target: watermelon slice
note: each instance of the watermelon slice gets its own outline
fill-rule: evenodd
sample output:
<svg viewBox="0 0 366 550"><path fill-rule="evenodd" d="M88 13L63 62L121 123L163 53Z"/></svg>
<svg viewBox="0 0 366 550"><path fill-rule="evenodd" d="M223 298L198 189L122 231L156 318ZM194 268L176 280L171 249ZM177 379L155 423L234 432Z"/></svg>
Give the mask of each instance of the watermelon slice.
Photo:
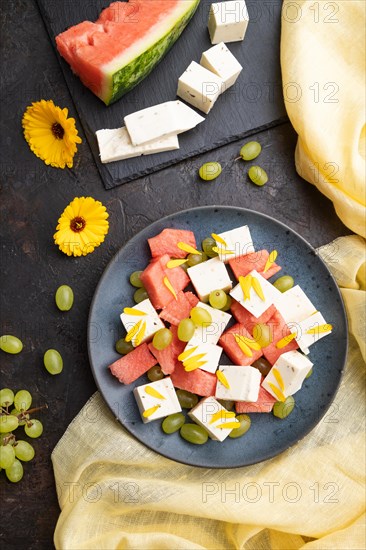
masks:
<svg viewBox="0 0 366 550"><path fill-rule="evenodd" d="M252 339L251 335L242 323L237 323L230 328L224 332L220 338L219 343L223 348L225 352L235 365L244 366L250 365L260 357L262 356L262 350L251 350L252 356L247 356L240 348L238 344L235 339L234 334L238 334L247 338Z"/></svg>
<svg viewBox="0 0 366 550"><path fill-rule="evenodd" d="M129 91L149 74L179 37L190 20L199 4L199 0L134 0L129 2L114 2L102 12L96 22L85 21L70 28L56 37L57 48L62 57L67 61L75 74L79 76L82 82L107 105L117 100Z"/></svg>
<svg viewBox="0 0 366 550"><path fill-rule="evenodd" d="M256 252L255 252L233 258L229 260L229 264L236 278L239 279L239 276L245 276L253 270L255 270L259 273L266 279L268 279L282 269L278 264L274 263L271 266L265 273L263 272L270 253L266 250L261 250Z"/></svg>
<svg viewBox="0 0 366 550"><path fill-rule="evenodd" d="M274 403L276 402L276 399L270 394L261 386L260 386L258 398L257 402L236 402L235 404L236 414L247 413L268 413L272 411Z"/></svg>
<svg viewBox="0 0 366 550"><path fill-rule="evenodd" d="M172 341L168 347L163 350L158 350L151 344L149 344L149 349L155 357L160 365L162 370L164 374L171 374L175 370L176 366L181 363L178 360L178 355L183 352L186 345L186 343L179 340L177 334L177 329L175 326L171 326L170 330L172 331L173 337Z"/></svg>
<svg viewBox="0 0 366 550"><path fill-rule="evenodd" d="M190 312L192 308L196 306L199 301L198 297L191 292L186 292L180 291L177 295L177 300L172 300L160 313L159 317L168 322L172 325L178 325L181 320L186 318L190 316Z"/></svg>
<svg viewBox="0 0 366 550"><path fill-rule="evenodd" d="M267 323L271 328L272 337L273 339L271 344L263 349L263 354L268 361L273 365L281 354L289 351L298 349L299 346L295 340L293 340L288 344L285 347L279 348L276 347L276 343L283 338L291 334L286 322L279 312L276 309L276 311L269 321Z"/></svg>
<svg viewBox="0 0 366 550"><path fill-rule="evenodd" d="M109 368L114 376L123 384L129 384L136 380L153 366L157 364L157 360L150 352L147 344L144 343L110 365Z"/></svg>
<svg viewBox="0 0 366 550"><path fill-rule="evenodd" d="M180 266L170 269L166 267L167 263L170 259L170 255L166 254L165 255L153 260L145 269L141 275L140 278L146 290L153 305L157 309L161 309L168 305L171 301L175 299L174 295L164 282L164 279L167 277L176 294L187 286L190 281L189 277Z"/></svg>
<svg viewBox="0 0 366 550"><path fill-rule="evenodd" d="M243 324L250 333L252 333L254 326L259 323L267 323L277 310L273 304L260 316L258 318L253 315L247 310L238 302L234 299L231 306L231 312L234 317L239 323Z"/></svg>
<svg viewBox="0 0 366 550"><path fill-rule="evenodd" d="M197 395L206 397L215 395L217 379L215 375L199 369L189 372L185 372L183 365L179 362L174 371L171 375L171 379L175 387L181 389L197 394Z"/></svg>
<svg viewBox="0 0 366 550"><path fill-rule="evenodd" d="M161 233L154 237L148 239L152 257L158 257L167 254L174 258L184 258L187 256L187 252L179 249L177 245L179 242L183 242L195 248L196 248L196 242L194 234L192 231L166 228Z"/></svg>

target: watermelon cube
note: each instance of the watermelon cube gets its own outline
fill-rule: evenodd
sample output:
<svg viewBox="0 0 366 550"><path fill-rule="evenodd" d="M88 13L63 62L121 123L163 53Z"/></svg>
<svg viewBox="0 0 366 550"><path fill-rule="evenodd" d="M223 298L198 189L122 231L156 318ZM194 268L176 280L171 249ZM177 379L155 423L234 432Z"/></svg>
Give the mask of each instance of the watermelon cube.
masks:
<svg viewBox="0 0 366 550"><path fill-rule="evenodd" d="M164 282L166 276L176 294L177 293L185 288L190 281L188 276L183 269L179 266L171 269L167 268L167 263L170 259L170 255L166 254L152 261L141 274L140 278L144 286L153 305L157 309L162 309L173 300L175 300L174 296Z"/></svg>
<svg viewBox="0 0 366 550"><path fill-rule="evenodd" d="M179 242L183 242L195 248L196 248L196 240L193 232L188 230L172 229L166 228L156 236L149 239L148 241L152 257L158 257L167 254L171 257L176 258L184 258L187 256L187 252L179 249L177 245Z"/></svg>
<svg viewBox="0 0 366 550"><path fill-rule="evenodd" d="M267 323L271 328L272 341L271 344L262 349L263 354L268 361L273 365L277 360L280 355L286 352L298 349L298 344L294 339L288 343L285 347L277 348L276 344L285 337L290 335L291 332L286 322L280 313L277 310Z"/></svg>
<svg viewBox="0 0 366 550"><path fill-rule="evenodd" d="M207 397L215 395L217 379L215 375L199 369L189 372L185 371L182 363L179 363L171 375L171 379L175 387L181 389L194 393L201 396Z"/></svg>
<svg viewBox="0 0 366 550"><path fill-rule="evenodd" d="M178 339L177 332L177 327L172 325L170 329L173 335L172 341L168 347L162 350L158 350L151 344L149 344L149 349L156 359L158 363L159 363L164 374L171 374L175 369L178 364L180 364L180 361L178 361L178 357L183 351L186 345L186 344Z"/></svg>
<svg viewBox="0 0 366 550"><path fill-rule="evenodd" d="M260 386L258 398L256 402L235 402L235 409L237 414L248 413L268 413L272 411L273 406L277 399L275 398L261 386Z"/></svg>
<svg viewBox="0 0 366 550"><path fill-rule="evenodd" d="M238 302L234 299L231 306L231 312L234 317L239 323L243 324L250 333L252 333L253 329L256 324L261 323L265 324L272 317L276 310L275 306L271 305L264 313L257 318L246 309Z"/></svg>
<svg viewBox="0 0 366 550"><path fill-rule="evenodd" d="M261 251L254 252L244 255L233 258L229 260L229 264L236 278L239 279L239 276L245 276L253 270L255 270L267 279L268 279L282 269L278 264L274 263L271 266L265 273L263 272L270 253L266 250L259 250Z"/></svg>
<svg viewBox="0 0 366 550"><path fill-rule="evenodd" d="M114 376L123 384L129 384L133 382L148 371L153 366L157 364L157 360L150 352L147 344L144 343L133 350L110 365L109 368Z"/></svg>
<svg viewBox="0 0 366 550"><path fill-rule="evenodd" d="M162 319L168 322L172 325L178 325L181 320L190 316L190 312L192 308L196 306L199 301L198 297L191 292L185 292L181 291L177 293L177 300L172 300L168 305L164 307L159 316Z"/></svg>
<svg viewBox="0 0 366 550"><path fill-rule="evenodd" d="M262 350L251 350L251 356L246 355L241 349L235 339L236 334L240 335L252 340L252 336L243 324L237 323L223 333L220 338L219 343L223 348L228 357L232 360L235 365L244 366L252 365L252 363L262 356Z"/></svg>

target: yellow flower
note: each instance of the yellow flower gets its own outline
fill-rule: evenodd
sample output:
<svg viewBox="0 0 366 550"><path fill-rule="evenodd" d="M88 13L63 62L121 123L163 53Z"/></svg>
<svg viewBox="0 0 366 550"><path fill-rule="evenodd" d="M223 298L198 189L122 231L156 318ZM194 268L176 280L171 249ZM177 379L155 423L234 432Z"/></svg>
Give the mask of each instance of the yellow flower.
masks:
<svg viewBox="0 0 366 550"><path fill-rule="evenodd" d="M68 108L62 109L54 104L52 100L47 101L42 99L41 101L32 103L27 109L23 116L22 123L25 138L34 154L41 159L48 165L59 168L65 168L65 165L72 169L73 163L73 158L77 150L76 143L81 143L82 141L75 126L75 118L67 118L68 114Z"/></svg>
<svg viewBox="0 0 366 550"><path fill-rule="evenodd" d="M103 242L109 229L109 224L107 220L109 215L102 203L90 197L80 197L74 199L65 209L58 221L54 238L55 244L58 245L60 250L69 256L84 256L90 253Z"/></svg>

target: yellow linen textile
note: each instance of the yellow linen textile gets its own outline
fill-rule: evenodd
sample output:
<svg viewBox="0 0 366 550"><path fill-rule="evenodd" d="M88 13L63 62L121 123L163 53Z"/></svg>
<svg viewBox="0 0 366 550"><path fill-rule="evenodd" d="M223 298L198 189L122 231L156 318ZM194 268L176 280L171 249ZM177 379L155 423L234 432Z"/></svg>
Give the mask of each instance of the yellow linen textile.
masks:
<svg viewBox="0 0 366 550"><path fill-rule="evenodd" d="M333 2L322 0L315 2L308 0L285 0L283 4L281 42L281 63L285 104L290 120L298 135L298 140L295 157L297 171L306 180L316 185L319 190L333 201L336 212L346 226L359 235L366 236L365 208L366 204L365 163L366 152L365 73L366 56L365 52L366 4L365 0L340 0Z"/></svg>
<svg viewBox="0 0 366 550"><path fill-rule="evenodd" d="M110 412L99 393L95 393L71 424L53 452L52 458L61 512L55 533L55 548L65 550L160 549L175 550L205 549L286 550L356 550L365 548L364 484L365 470L365 366L356 337L365 350L365 330L362 339L360 327L365 325L365 309L352 306L365 300L364 269L366 247L363 239L357 236L340 238L319 250L320 255L340 281L346 281L348 288L342 289L350 321L351 336L346 370L334 403L315 429L299 443L277 457L253 466L231 470L225 469L214 470L191 467L168 460L149 450L127 433ZM348 300L348 292L357 293L357 299Z"/></svg>

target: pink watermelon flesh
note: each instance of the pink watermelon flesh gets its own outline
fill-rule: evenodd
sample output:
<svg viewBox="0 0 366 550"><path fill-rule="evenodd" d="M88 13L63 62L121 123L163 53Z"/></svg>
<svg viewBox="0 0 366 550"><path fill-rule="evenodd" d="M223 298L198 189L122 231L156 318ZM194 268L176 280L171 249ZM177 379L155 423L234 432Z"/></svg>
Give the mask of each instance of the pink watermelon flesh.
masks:
<svg viewBox="0 0 366 550"><path fill-rule="evenodd" d="M215 395L217 379L215 375L204 371L200 369L195 370L190 372L186 372L181 362L179 362L171 376L172 383L177 388L185 390L198 395L206 397Z"/></svg>
<svg viewBox="0 0 366 550"><path fill-rule="evenodd" d="M283 338L291 334L291 332L281 314L276 310L276 311L269 321L267 323L271 328L273 340L271 344L263 349L263 354L268 361L273 365L281 354L285 353L285 352L298 349L298 345L295 340L293 340L283 348L276 348L276 343Z"/></svg>
<svg viewBox="0 0 366 550"><path fill-rule="evenodd" d="M257 402L236 402L235 404L236 414L247 413L267 413L271 412L276 399L270 394L261 386L260 386L258 398Z"/></svg>
<svg viewBox="0 0 366 550"><path fill-rule="evenodd" d="M175 299L171 292L163 282L164 278L167 276L176 293L183 289L189 284L190 280L188 276L180 266L170 269L165 266L170 259L168 253L155 260L155 258L146 268L141 275L140 278L144 286L155 309L162 309Z"/></svg>
<svg viewBox="0 0 366 550"><path fill-rule="evenodd" d="M170 330L172 331L173 337L171 344L163 350L156 350L152 344L149 344L149 349L155 357L160 365L162 370L164 374L171 374L180 363L178 360L178 355L183 352L183 351L187 343L181 342L178 338L177 333L177 329L175 326L171 326Z"/></svg>
<svg viewBox="0 0 366 550"><path fill-rule="evenodd" d="M239 334L246 337L251 339L252 337L243 324L237 323L223 333L219 341L219 345L221 345L225 352L235 365L246 366L250 365L260 357L262 356L262 350L252 350L252 356L250 357L243 353L239 346L235 341L234 334Z"/></svg>
<svg viewBox="0 0 366 550"><path fill-rule="evenodd" d="M168 322L172 325L178 325L181 320L186 318L190 316L190 312L192 308L196 306L199 300L192 292L186 292L180 291L177 295L177 300L172 300L161 312L159 316L164 320Z"/></svg>
<svg viewBox="0 0 366 550"><path fill-rule="evenodd" d="M276 311L275 305L272 305L260 316L258 318L253 315L247 310L238 302L234 299L231 306L231 312L234 317L237 321L245 326L248 331L252 334L253 329L256 324L261 323L266 324Z"/></svg>
<svg viewBox="0 0 366 550"><path fill-rule="evenodd" d="M167 254L173 258L184 258L187 256L187 252L179 249L177 245L179 242L183 242L195 248L196 248L196 242L194 234L192 231L166 228L158 235L152 238L148 239L152 257L158 257Z"/></svg>
<svg viewBox="0 0 366 550"><path fill-rule="evenodd" d="M275 263L264 273L263 272L266 263L270 253L266 250L261 250L256 252L240 256L229 260L229 264L236 278L239 279L239 276L245 276L253 270L255 270L259 273L265 278L268 279L282 269L281 267Z"/></svg>
<svg viewBox="0 0 366 550"><path fill-rule="evenodd" d="M157 360L150 352L147 344L144 343L133 350L110 365L109 368L114 376L123 384L130 384L136 380L153 366L157 364Z"/></svg>

